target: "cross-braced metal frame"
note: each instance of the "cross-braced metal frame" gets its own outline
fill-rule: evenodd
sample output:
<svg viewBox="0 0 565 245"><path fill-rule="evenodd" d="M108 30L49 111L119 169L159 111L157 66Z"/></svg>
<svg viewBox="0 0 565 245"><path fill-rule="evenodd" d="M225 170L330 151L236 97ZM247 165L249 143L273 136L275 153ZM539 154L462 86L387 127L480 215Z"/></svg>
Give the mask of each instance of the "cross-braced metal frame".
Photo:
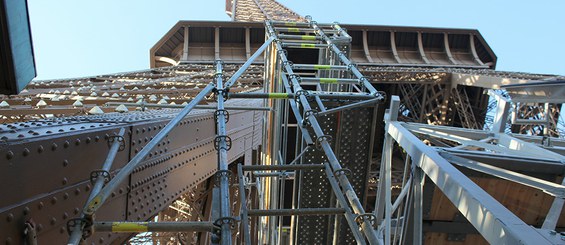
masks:
<svg viewBox="0 0 565 245"><path fill-rule="evenodd" d="M386 117L386 132L381 165L381 179L375 212L380 228L384 233L385 244L404 243L409 236L415 244L422 244L422 190L425 177L429 178L488 242L492 244L547 244L562 243L561 236L554 231L563 206L565 186L511 170L521 164L526 164L533 168L560 166L565 162L565 157L541 145L525 141L504 133L510 103L499 96L499 106L492 130L486 131L400 122L397 119L400 102L397 96L393 96L390 108ZM527 224L510 211L454 166L465 168L541 190L556 198L541 228L535 228ZM391 177L392 151L395 143L407 153L407 166L405 170L406 181L403 182L402 191L394 201L391 196ZM405 234L407 230L411 231L410 235ZM504 164L510 160L513 164ZM401 206L407 208L402 211Z"/></svg>
<svg viewBox="0 0 565 245"><path fill-rule="evenodd" d="M402 114L399 97L393 96L390 109L385 116L386 130L377 183L377 196L373 212L365 212L365 198L375 125L374 111L377 104L385 102L385 95L373 87L369 81L348 58L351 38L338 24L319 24L307 17L307 22L288 22L266 21L266 42L224 83L223 61L215 61L214 81L206 86L110 180L109 171L125 130L112 137L111 149L103 168L91 177L93 184L89 198L79 217L69 222L70 244L77 244L93 232L209 232L207 237L212 244L255 243L282 244L283 216L290 216L290 244L311 243L323 238L323 243L402 244L408 240L421 244L423 236L422 218L424 179L429 178L488 242L499 244L559 242L561 238L553 232L562 209L565 186L506 169L498 163L501 159L527 165L533 161L543 166L562 165L565 161L563 155L553 152L549 145L541 146L504 133L510 105L502 97L498 97L498 110L490 131L398 122L399 113L421 122L446 120L438 117L449 93L440 92L442 86L426 100L434 101L436 108L424 108L426 103L409 102L418 92L418 87L401 85L400 90L406 98L404 106L410 114ZM216 131L214 146L217 153L217 170L212 187L209 221L147 222L113 222L94 220L94 214L110 197L113 192L190 111L209 95L213 95L216 101L214 116ZM245 108L249 110L266 110L262 155L255 165L237 165L237 189L231 187L235 179L228 155L232 141L226 129L230 107L224 105L229 98L263 99L267 107ZM540 230L529 226L483 190L461 172L455 165L541 190L556 198ZM234 93L229 90L258 56L265 52L263 91L250 93ZM478 128L465 90L452 88L463 126ZM364 149L356 153L362 157L351 156L350 138L345 141L348 122L345 118L353 116L359 128L371 131L356 139ZM397 145L406 152L405 164L393 202L392 163L393 148ZM288 51L297 49L313 49L318 56L317 63L293 63L293 59L302 60ZM285 187L288 179L293 183L292 208L285 208ZM141 106L172 107L176 105L145 104ZM424 111L435 110L438 114L429 114L424 119ZM291 123L296 131L291 132Z"/></svg>

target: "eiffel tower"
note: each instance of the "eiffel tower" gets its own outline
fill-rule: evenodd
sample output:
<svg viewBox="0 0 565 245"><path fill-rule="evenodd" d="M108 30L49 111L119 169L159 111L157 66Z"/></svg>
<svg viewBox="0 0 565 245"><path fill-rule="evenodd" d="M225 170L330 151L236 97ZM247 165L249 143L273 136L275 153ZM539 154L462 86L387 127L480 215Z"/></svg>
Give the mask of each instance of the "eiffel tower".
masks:
<svg viewBox="0 0 565 245"><path fill-rule="evenodd" d="M563 244L565 224L561 214L565 196L563 183L565 143L560 134L559 110L565 98L562 76L494 70L498 59L478 30L318 23L309 16L302 16L274 0L226 0L226 13L232 18L229 22L179 21L150 50L150 69L80 78L33 81L17 94L0 96L0 178L3 184L0 205L0 240L6 244L317 244Z"/></svg>

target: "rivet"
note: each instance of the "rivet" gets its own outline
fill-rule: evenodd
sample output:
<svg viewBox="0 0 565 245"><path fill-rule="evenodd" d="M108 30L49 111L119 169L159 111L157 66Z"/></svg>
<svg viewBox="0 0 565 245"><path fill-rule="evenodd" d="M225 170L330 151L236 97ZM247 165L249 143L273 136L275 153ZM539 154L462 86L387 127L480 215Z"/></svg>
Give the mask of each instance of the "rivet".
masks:
<svg viewBox="0 0 565 245"><path fill-rule="evenodd" d="M65 159L63 162L63 166L65 167L69 165L69 161Z"/></svg>
<svg viewBox="0 0 565 245"><path fill-rule="evenodd" d="M7 216L6 220L8 221L6 222L10 222L14 219L14 215L11 213L10 212Z"/></svg>
<svg viewBox="0 0 565 245"><path fill-rule="evenodd" d="M43 202L39 202L38 206L38 210L39 208L40 210L44 207L44 203Z"/></svg>
<svg viewBox="0 0 565 245"><path fill-rule="evenodd" d="M63 197L65 200L69 198L69 194L68 193L64 193Z"/></svg>
<svg viewBox="0 0 565 245"><path fill-rule="evenodd" d="M64 144L64 148L68 148L70 144L68 141L65 141Z"/></svg>
<svg viewBox="0 0 565 245"><path fill-rule="evenodd" d="M64 185L66 185L68 182L67 178L63 178L62 183Z"/></svg>
<svg viewBox="0 0 565 245"><path fill-rule="evenodd" d="M55 143L52 143L51 148L52 151L55 151L58 147L59 146Z"/></svg>
<svg viewBox="0 0 565 245"><path fill-rule="evenodd" d="M79 213L80 212L79 208L75 208L73 211L75 215Z"/></svg>
<svg viewBox="0 0 565 245"><path fill-rule="evenodd" d="M37 231L39 231L43 230L43 225L41 224L40 223L37 227Z"/></svg>
<svg viewBox="0 0 565 245"><path fill-rule="evenodd" d="M57 221L58 220L54 217L52 217L50 221L51 226L52 225L55 225Z"/></svg>
<svg viewBox="0 0 565 245"><path fill-rule="evenodd" d="M39 146L37 151L39 152L37 153L42 153L44 151L44 147L41 145Z"/></svg>
<svg viewBox="0 0 565 245"><path fill-rule="evenodd" d="M91 142L91 138L89 137L87 137L85 141L87 144Z"/></svg>
<svg viewBox="0 0 565 245"><path fill-rule="evenodd" d="M76 139L75 142L76 147L77 146L80 145L81 142L80 139Z"/></svg>
<svg viewBox="0 0 565 245"><path fill-rule="evenodd" d="M52 197L51 202L53 205L57 203L58 199L56 197Z"/></svg>
<svg viewBox="0 0 565 245"><path fill-rule="evenodd" d="M63 219L67 219L69 216L67 212L64 212L63 217L62 215Z"/></svg>
<svg viewBox="0 0 565 245"><path fill-rule="evenodd" d="M12 151L8 151L6 157L8 160L12 159L14 157L14 153Z"/></svg>
<svg viewBox="0 0 565 245"><path fill-rule="evenodd" d="M23 210L23 214L25 215L28 215L30 211L30 208L26 206Z"/></svg>
<svg viewBox="0 0 565 245"><path fill-rule="evenodd" d="M65 227L61 227L60 229L60 233L62 233L62 234L66 232L66 228Z"/></svg>
<svg viewBox="0 0 565 245"><path fill-rule="evenodd" d="M81 192L79 188L76 188L75 191L75 195L79 195Z"/></svg>

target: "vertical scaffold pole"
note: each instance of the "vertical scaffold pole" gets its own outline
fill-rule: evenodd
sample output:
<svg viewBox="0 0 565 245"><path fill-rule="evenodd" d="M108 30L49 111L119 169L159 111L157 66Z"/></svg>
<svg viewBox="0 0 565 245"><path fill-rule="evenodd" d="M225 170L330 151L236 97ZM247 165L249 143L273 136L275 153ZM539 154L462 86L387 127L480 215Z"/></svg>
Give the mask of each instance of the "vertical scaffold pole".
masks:
<svg viewBox="0 0 565 245"><path fill-rule="evenodd" d="M122 144L124 144L123 139L125 132L125 128L121 128L117 135L113 136L109 136L114 139L104 163L101 169L91 172L92 180L94 180L94 184L91 191L86 203L88 204L101 190L105 182L109 180L110 175L110 171L118 151L123 150ZM88 217L83 211L80 217L75 224L74 228L71 232L68 244L76 245L79 244L83 237L83 231L86 227L84 221Z"/></svg>
<svg viewBox="0 0 565 245"><path fill-rule="evenodd" d="M231 172L228 168L228 163L227 152L231 147L231 139L226 132L226 123L229 119L229 113L224 108L224 96L227 96L227 91L225 91L222 76L222 62L217 59L215 78L216 86L215 91L217 102L217 109L215 113L215 117L217 126L217 134L214 141L214 145L217 151L218 167L216 175L216 180L219 185L219 199L219 211L220 217L214 222L221 227L221 245L231 245L232 243L231 227L234 226L235 219L231 215L229 185L231 174Z"/></svg>

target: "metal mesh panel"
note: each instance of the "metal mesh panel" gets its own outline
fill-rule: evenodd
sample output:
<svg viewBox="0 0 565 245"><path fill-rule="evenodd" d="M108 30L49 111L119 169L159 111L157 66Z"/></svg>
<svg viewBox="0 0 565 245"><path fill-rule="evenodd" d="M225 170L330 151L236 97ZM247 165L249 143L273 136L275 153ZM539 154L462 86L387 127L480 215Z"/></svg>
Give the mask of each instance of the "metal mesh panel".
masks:
<svg viewBox="0 0 565 245"><path fill-rule="evenodd" d="M359 108L338 113L319 117L318 120L325 134L333 136L332 146L343 168L351 169L352 174L348 177L360 200L364 201L366 197L365 193L370 161L369 154L371 150L372 132L374 108ZM335 206L335 198L331 198L333 194L324 171L316 170L314 171L304 171L301 177L299 204L299 208L325 208ZM296 244L329 244L333 241L334 216L302 216L296 219L298 230ZM345 219L340 216L338 240L338 244L355 244L355 240ZM306 152L303 164L316 164L325 162L326 158L323 152L314 148Z"/></svg>

